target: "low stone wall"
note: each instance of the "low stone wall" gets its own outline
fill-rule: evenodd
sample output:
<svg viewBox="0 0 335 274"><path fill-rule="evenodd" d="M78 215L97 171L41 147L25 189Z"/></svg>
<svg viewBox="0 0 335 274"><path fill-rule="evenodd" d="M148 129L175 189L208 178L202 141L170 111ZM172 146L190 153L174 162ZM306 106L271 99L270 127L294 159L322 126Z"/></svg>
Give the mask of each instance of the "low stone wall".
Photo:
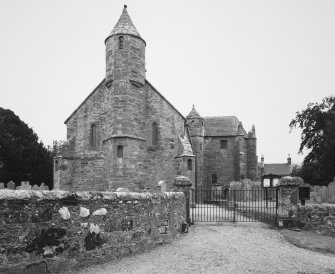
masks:
<svg viewBox="0 0 335 274"><path fill-rule="evenodd" d="M335 205L323 205L313 204L315 205L309 204L311 205L298 206L297 215L297 219L301 225L303 229L311 230L317 232L321 234L333 236L335 237Z"/></svg>
<svg viewBox="0 0 335 274"><path fill-rule="evenodd" d="M98 262L108 261L149 249L155 246L168 242L181 231L182 224L186 223L185 198L183 193L178 192L150 194L146 193L78 192L52 191L44 191L9 190L0 192L0 273L41 273L58 272Z"/></svg>

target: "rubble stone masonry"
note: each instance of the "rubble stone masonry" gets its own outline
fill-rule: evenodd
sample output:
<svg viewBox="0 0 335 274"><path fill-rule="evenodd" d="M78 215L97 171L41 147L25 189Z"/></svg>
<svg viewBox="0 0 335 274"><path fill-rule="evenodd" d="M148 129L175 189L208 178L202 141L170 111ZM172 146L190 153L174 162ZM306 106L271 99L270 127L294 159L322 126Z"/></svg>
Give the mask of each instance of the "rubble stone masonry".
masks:
<svg viewBox="0 0 335 274"><path fill-rule="evenodd" d="M108 261L132 254L144 251L171 240L181 232L182 226L186 221L185 204L185 197L183 193L171 192L157 194L141 193L84 192L48 191L5 190L0 192L0 220L2 224L0 228L0 273L40 273L59 272L94 263Z"/></svg>

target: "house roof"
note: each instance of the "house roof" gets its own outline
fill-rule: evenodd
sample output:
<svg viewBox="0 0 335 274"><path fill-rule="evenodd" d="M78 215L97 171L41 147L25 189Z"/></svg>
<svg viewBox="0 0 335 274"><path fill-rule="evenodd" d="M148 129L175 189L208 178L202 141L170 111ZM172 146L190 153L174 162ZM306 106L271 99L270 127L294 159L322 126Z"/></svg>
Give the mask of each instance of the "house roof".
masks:
<svg viewBox="0 0 335 274"><path fill-rule="evenodd" d="M289 164L285 163L276 163L274 164L264 164L264 175L271 175L269 174L276 175L281 175L279 176L287 175L291 174L291 167Z"/></svg>
<svg viewBox="0 0 335 274"><path fill-rule="evenodd" d="M138 37L142 39L139 33L133 23L127 11L127 5L124 5L124 8L122 13L117 23L114 27L112 31L108 37L118 34L125 34L132 35Z"/></svg>
<svg viewBox="0 0 335 274"><path fill-rule="evenodd" d="M246 133L236 116L222 116L220 117L204 117L204 124L205 136L213 136L211 137L220 136L227 136L246 135Z"/></svg>

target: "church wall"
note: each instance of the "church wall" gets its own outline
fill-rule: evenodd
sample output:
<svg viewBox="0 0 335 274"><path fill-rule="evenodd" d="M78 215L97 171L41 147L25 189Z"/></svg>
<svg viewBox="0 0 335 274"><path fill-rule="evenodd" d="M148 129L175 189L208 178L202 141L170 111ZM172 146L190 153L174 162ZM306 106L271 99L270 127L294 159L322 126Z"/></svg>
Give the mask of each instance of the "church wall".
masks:
<svg viewBox="0 0 335 274"><path fill-rule="evenodd" d="M62 164L62 169L59 173L60 180L60 189L65 190L105 190L107 185L104 167L105 150L103 146L103 141L106 137L105 132L105 114L108 109L109 98L109 94L102 82L93 93L79 108L66 123L67 127L67 137L71 142L72 149L71 157L65 157ZM97 127L96 146L90 145L91 128L94 123ZM64 151L63 155L67 155L67 151Z"/></svg>
<svg viewBox="0 0 335 274"><path fill-rule="evenodd" d="M236 137L205 137L203 150L204 160L203 168L202 185L207 186L212 185L212 175L215 174L217 175L217 183L226 184L230 182L235 180L235 141ZM220 140L227 140L227 149L220 149Z"/></svg>
<svg viewBox="0 0 335 274"><path fill-rule="evenodd" d="M247 177L252 180L256 180L257 174L257 156L256 143L257 139L255 138L250 138L246 140L247 144Z"/></svg>
<svg viewBox="0 0 335 274"><path fill-rule="evenodd" d="M178 154L178 147L179 143L178 136L182 136L185 134L184 129L184 118L174 109L150 86L146 84L147 94L147 107L146 130L146 147L147 155L144 161L144 169L148 177L148 181L157 184L159 180L163 180L166 182L168 189L172 189L172 184L177 173L176 168L176 160L175 158ZM157 145L152 145L152 125L155 121L158 127L158 140ZM149 187L155 188L155 184Z"/></svg>

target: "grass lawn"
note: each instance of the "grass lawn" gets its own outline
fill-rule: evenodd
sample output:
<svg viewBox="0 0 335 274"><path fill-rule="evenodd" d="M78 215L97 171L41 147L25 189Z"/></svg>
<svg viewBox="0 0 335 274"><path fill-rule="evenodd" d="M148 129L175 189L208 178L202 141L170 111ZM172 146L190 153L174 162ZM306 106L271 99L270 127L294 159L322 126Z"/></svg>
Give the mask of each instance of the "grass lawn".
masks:
<svg viewBox="0 0 335 274"><path fill-rule="evenodd" d="M301 230L299 231L290 230L286 229L284 229L280 231L281 233L287 241L298 247L308 249L313 251L335 255L335 239L334 237L326 236L321 235L314 232Z"/></svg>

